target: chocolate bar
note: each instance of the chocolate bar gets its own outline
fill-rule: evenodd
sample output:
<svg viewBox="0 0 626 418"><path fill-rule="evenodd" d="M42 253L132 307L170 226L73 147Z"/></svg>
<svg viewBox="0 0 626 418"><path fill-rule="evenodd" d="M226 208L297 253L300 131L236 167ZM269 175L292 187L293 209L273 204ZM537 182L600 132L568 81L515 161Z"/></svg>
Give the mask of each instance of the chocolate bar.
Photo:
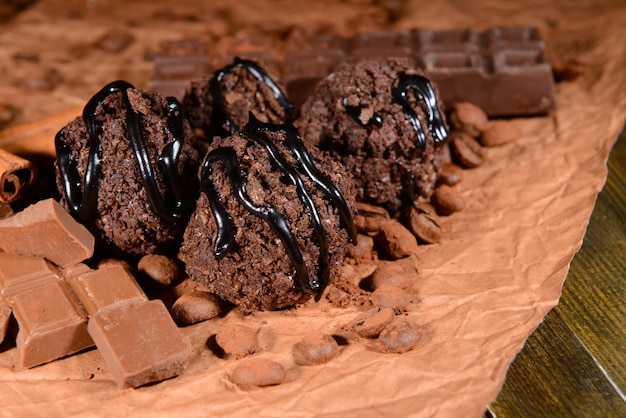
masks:
<svg viewBox="0 0 626 418"><path fill-rule="evenodd" d="M27 255L43 257L62 267L70 266L90 258L93 254L95 242L94 238L88 230L74 219L59 203L52 199L48 199L37 202L24 210L0 221L0 249L7 253Z"/></svg>
<svg viewBox="0 0 626 418"><path fill-rule="evenodd" d="M121 387L134 387L169 378L183 372L190 352L169 313L161 301L149 301L130 273L121 265L109 265L93 271L81 263L66 269L59 269L44 258L0 253L0 337L4 337L11 313L15 318L16 328L11 331L15 335L20 367L29 368L61 358L96 345L101 353L116 383Z"/></svg>
<svg viewBox="0 0 626 418"><path fill-rule="evenodd" d="M122 303L128 303L147 300L146 296L134 279L121 264L113 264L94 270L90 270L78 275L71 275L66 279L73 291L78 297L90 316L105 308L112 305Z"/></svg>
<svg viewBox="0 0 626 418"><path fill-rule="evenodd" d="M88 329L104 359L117 385L121 387L137 387L151 382L160 381L181 374L186 367L190 352L179 331L161 300L140 300L127 303L115 304L100 310L90 317Z"/></svg>
<svg viewBox="0 0 626 418"><path fill-rule="evenodd" d="M11 310L19 328L11 331L15 336L20 366L24 368L30 368L74 353L94 345L87 331L87 315L80 303L71 292L68 285L62 280L58 269L43 258L0 253L0 302Z"/></svg>
<svg viewBox="0 0 626 418"><path fill-rule="evenodd" d="M469 101L482 108L490 117L544 115L555 109L555 89L551 66L547 60L544 43L537 29L529 26L512 27L493 27L479 33L468 29L457 29L401 31L388 31L359 34L350 38L342 38L326 34L313 36L308 39L294 37L281 41L266 42L256 39L248 43L223 40L222 49L219 44L211 57L201 42L189 40L165 45L162 52L154 58L155 68L150 88L181 99L190 81L208 75L202 71L214 70L230 63L234 56L254 60L276 72L275 76L283 80L290 100L298 106L310 95L318 82L344 62L398 58L421 68L438 86L441 97L447 107L459 101ZM249 44L262 45L272 49L263 52L256 48L251 48ZM226 48L227 54L218 53ZM184 66L192 60L195 64Z"/></svg>

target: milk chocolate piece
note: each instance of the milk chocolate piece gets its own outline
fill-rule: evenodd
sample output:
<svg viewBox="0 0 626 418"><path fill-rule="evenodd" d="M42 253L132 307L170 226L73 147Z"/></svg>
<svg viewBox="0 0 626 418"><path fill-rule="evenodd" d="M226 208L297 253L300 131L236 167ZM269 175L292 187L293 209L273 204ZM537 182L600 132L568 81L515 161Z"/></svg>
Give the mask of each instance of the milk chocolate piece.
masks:
<svg viewBox="0 0 626 418"><path fill-rule="evenodd" d="M0 202L12 202L18 200L23 189L33 184L35 177L35 168L31 162L8 152L0 149Z"/></svg>
<svg viewBox="0 0 626 418"><path fill-rule="evenodd" d="M102 309L111 305L122 303L128 303L147 300L146 296L130 273L120 264L110 264L110 265L72 277L66 279L86 310L89 315L93 315Z"/></svg>
<svg viewBox="0 0 626 418"><path fill-rule="evenodd" d="M9 322L11 315L11 309L7 306L3 304L2 300L0 300L0 342L3 341L6 334Z"/></svg>
<svg viewBox="0 0 626 418"><path fill-rule="evenodd" d="M162 380L179 374L183 371L186 364L188 353L187 347L171 317L161 301L150 302L133 277L122 264L109 264L96 270L85 271L76 268L77 275L69 275L66 279L89 315L88 331L102 354L115 382L122 387L130 386L135 387L148 383Z"/></svg>
<svg viewBox="0 0 626 418"><path fill-rule="evenodd" d="M32 289L54 281L60 277L57 269L49 262L42 258L4 253L0 253L0 299L6 299L11 296L24 291Z"/></svg>
<svg viewBox="0 0 626 418"><path fill-rule="evenodd" d="M420 67L438 86L440 95L447 107L459 101L471 102L480 107L490 116L520 116L545 114L555 109L555 89L551 66L547 60L544 43L537 28L529 26L491 27L480 33L467 28L434 30L425 29L410 31L384 31L359 34L347 39L328 34L312 36L304 42L300 37L287 38L282 46L276 39L270 65L277 67L285 83L288 97L298 108L313 91L318 81L333 71L342 63L363 60L386 60L391 57L402 59L407 65ZM198 75L196 67L188 67L172 76L167 69L181 63L198 56L186 54L168 57L163 65L165 52L155 58L155 70L151 88L160 92L179 91ZM257 35L247 43L230 43L224 38L230 56L236 55L250 59L259 59L262 65L267 65L268 59L252 55L248 44L268 44L262 36ZM205 63L212 60L207 56Z"/></svg>
<svg viewBox="0 0 626 418"><path fill-rule="evenodd" d="M103 356L109 370L118 386L123 387L137 387L152 382L163 380L180 374L186 366L189 355L189 350L166 308L160 300L116 304L102 309L90 317L88 328L90 333Z"/></svg>
<svg viewBox="0 0 626 418"><path fill-rule="evenodd" d="M87 229L71 217L59 203L52 199L46 199L30 206L13 216L0 220L0 249L7 253L36 256L45 258L62 267L73 265L91 257L94 250L94 239Z"/></svg>
<svg viewBox="0 0 626 418"><path fill-rule="evenodd" d="M63 357L92 346L93 342L87 331L86 313L65 282L61 280L59 270L44 258L0 253L0 307L2 311L0 318L5 318L6 308L12 310L18 326L14 333L21 367L30 368ZM0 320L1 329L4 320Z"/></svg>
<svg viewBox="0 0 626 418"><path fill-rule="evenodd" d="M16 344L21 367L27 368L36 366L71 354L92 346L93 342L87 331L87 321L85 313L80 305L71 294L66 283L58 279L42 285L13 295L8 300L19 327L16 338Z"/></svg>

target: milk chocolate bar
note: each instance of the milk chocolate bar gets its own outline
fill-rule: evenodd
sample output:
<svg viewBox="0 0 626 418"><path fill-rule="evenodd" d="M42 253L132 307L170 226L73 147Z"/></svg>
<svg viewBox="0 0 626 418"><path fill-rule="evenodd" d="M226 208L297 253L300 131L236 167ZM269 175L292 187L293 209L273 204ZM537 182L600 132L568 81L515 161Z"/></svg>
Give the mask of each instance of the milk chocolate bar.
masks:
<svg viewBox="0 0 626 418"><path fill-rule="evenodd" d="M91 316L88 327L90 333L103 356L109 370L118 386L123 387L136 387L148 383L163 380L181 374L186 366L190 352L165 306L160 300L151 300L117 304L100 310Z"/></svg>
<svg viewBox="0 0 626 418"><path fill-rule="evenodd" d="M67 277L66 279L75 294L76 294L89 315L93 315L102 309L109 306L121 303L128 303L147 300L146 296L130 273L120 264L114 264L97 269L85 272L81 274Z"/></svg>
<svg viewBox="0 0 626 418"><path fill-rule="evenodd" d="M73 218L59 203L52 199L46 199L33 204L22 211L4 219L0 220L0 249L7 253L44 257L62 267L69 266L83 261L93 255L94 247L94 239L90 232Z"/></svg>
<svg viewBox="0 0 626 418"><path fill-rule="evenodd" d="M181 373L186 365L189 351L169 313L161 301L149 301L131 274L120 264L110 264L94 271L81 262L93 255L93 237L56 202L51 199L38 203L0 222L0 341L4 338L11 314L15 319L14 335L21 367L29 368L63 357L93 346L95 341L119 386L137 386L165 379Z"/></svg>
<svg viewBox="0 0 626 418"><path fill-rule="evenodd" d="M237 56L247 59L258 60L260 64L278 69L276 76L285 82L288 97L298 106L310 95L318 81L338 67L341 63L362 60L381 60L393 57L403 60L420 68L437 83L442 100L448 106L460 101L469 101L484 109L489 116L523 116L547 114L555 109L555 89L551 66L547 60L544 43L537 29L529 26L491 27L480 33L467 29L456 29L372 32L360 34L350 38L342 38L326 34L313 36L304 40L300 37L288 38L264 54L244 43L227 42L227 54L213 56L198 54L200 41L188 41L189 53L179 48L176 55L168 53L170 47L167 43L163 51L155 57L155 68L151 88L165 94L172 93L181 100L184 93L183 87L203 75L199 70L217 69L229 63L224 60ZM203 61L206 65L185 66L179 64L188 60ZM256 39L256 44L263 45L268 43ZM179 71L169 70L176 67Z"/></svg>
<svg viewBox="0 0 626 418"><path fill-rule="evenodd" d="M24 368L30 368L74 353L94 345L87 331L87 317L83 307L72 293L68 285L62 279L57 268L43 258L0 253L0 303L11 310L18 327L14 331L20 366Z"/></svg>
<svg viewBox="0 0 626 418"><path fill-rule="evenodd" d="M87 319L84 310L70 292L66 283L58 279L42 285L16 294L10 298L10 304L15 318L19 326L16 341L21 367L27 368L36 366L77 352L94 345L87 331Z"/></svg>
<svg viewBox="0 0 626 418"><path fill-rule="evenodd" d="M11 309L3 303L0 298L0 342L3 341L7 331L9 322L11 315Z"/></svg>
<svg viewBox="0 0 626 418"><path fill-rule="evenodd" d="M135 387L169 378L182 373L187 363L189 351L169 313L161 301L149 301L130 273L119 263L66 278L89 315L88 331L102 355L115 382L121 387Z"/></svg>

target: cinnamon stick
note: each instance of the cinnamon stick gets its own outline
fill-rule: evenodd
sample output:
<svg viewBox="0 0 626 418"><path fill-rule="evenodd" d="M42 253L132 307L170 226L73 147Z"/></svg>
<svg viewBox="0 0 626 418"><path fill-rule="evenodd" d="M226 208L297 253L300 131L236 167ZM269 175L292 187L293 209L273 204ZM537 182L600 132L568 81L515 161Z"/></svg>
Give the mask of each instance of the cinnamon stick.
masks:
<svg viewBox="0 0 626 418"><path fill-rule="evenodd" d="M22 190L30 185L34 182L36 173L35 168L31 162L6 151L0 149L0 202L7 203L15 201L19 198Z"/></svg>

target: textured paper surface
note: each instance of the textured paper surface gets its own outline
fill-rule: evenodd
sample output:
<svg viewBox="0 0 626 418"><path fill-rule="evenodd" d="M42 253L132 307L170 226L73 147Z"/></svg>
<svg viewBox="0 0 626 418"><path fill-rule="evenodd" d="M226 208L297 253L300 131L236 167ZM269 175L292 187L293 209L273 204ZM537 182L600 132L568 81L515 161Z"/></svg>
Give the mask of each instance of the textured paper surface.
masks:
<svg viewBox="0 0 626 418"><path fill-rule="evenodd" d="M344 345L338 358L323 366L300 367L293 363L290 347L312 328L331 332L353 319L356 309L336 309L322 302L293 311L255 314L245 318L233 315L182 329L194 353L188 370L178 378L135 390L120 390L113 384L97 349L25 371L16 370L16 350L5 342L0 348L0 412L4 415L27 416L76 415L119 416L123 415L254 416L438 416L479 416L497 395L505 379L507 369L528 336L557 303L570 261L580 246L597 194L606 180L606 159L626 117L626 52L622 37L626 11L608 3L592 6L536 2L526 5L492 1L479 11L469 1L462 4L440 3L422 8L411 4L399 27L436 27L469 26L479 29L496 24L537 24L542 30L552 62L559 66L574 65L583 71L576 79L558 84L558 111L552 116L516 120L523 134L519 142L486 150L488 164L467 172L459 187L468 204L466 209L444 220L445 240L441 244L419 247L421 273L415 285L420 304L409 315L426 329L425 343L419 349L400 355L380 353L375 341ZM256 355L277 360L287 368L287 382L279 386L244 391L230 382L229 376L237 363L217 358L205 345L223 321L241 322L259 329L263 349ZM0 146L7 149L50 152L54 132L79 112L76 99L59 98L64 114L57 116L45 106L31 112L36 122L0 132ZM0 42L11 37L0 31ZM36 17L42 6L28 13ZM27 24L21 24L19 30L27 31ZM342 3L337 14L346 12ZM12 87L2 86L13 95Z"/></svg>

